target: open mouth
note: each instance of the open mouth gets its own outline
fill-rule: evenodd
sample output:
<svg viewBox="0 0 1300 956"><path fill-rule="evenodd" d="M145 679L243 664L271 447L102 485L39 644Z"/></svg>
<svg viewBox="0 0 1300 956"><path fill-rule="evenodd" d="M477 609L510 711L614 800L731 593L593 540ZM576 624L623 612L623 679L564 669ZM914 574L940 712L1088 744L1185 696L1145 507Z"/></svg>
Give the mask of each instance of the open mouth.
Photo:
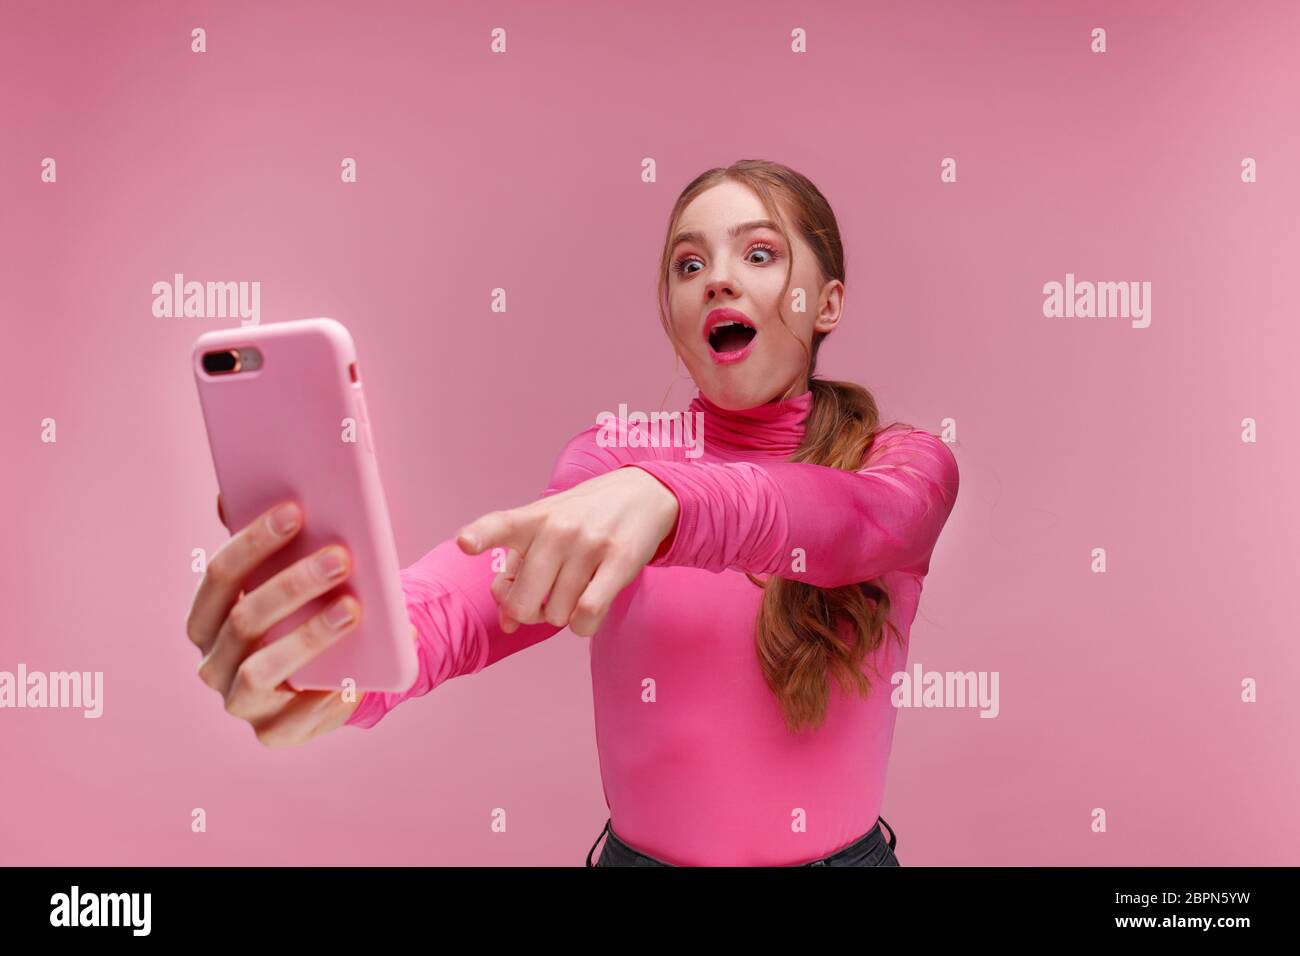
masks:
<svg viewBox="0 0 1300 956"><path fill-rule="evenodd" d="M737 352L745 348L753 339L757 333L756 329L743 323L732 321L728 321L717 324L709 333L708 340L711 349L717 353Z"/></svg>
<svg viewBox="0 0 1300 956"><path fill-rule="evenodd" d="M710 358L717 365L734 365L744 361L753 351L754 342L759 330L744 312L733 308L715 308L707 315L702 333L708 345Z"/></svg>
<svg viewBox="0 0 1300 956"><path fill-rule="evenodd" d="M722 354L743 351L757 335L757 329L743 321L736 319L723 319L710 328L707 338L710 348L716 353Z"/></svg>

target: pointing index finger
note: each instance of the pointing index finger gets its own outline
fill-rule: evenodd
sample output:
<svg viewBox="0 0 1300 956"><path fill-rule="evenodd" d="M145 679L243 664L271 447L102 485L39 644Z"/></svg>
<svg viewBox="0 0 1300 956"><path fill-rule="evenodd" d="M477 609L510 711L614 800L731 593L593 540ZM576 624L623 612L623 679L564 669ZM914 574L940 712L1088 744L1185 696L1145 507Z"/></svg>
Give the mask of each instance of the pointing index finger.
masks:
<svg viewBox="0 0 1300 956"><path fill-rule="evenodd" d="M532 536L531 527L521 513L522 509L513 510L489 512L462 528L457 536L457 543L465 554L475 555L494 546L513 547L524 553Z"/></svg>

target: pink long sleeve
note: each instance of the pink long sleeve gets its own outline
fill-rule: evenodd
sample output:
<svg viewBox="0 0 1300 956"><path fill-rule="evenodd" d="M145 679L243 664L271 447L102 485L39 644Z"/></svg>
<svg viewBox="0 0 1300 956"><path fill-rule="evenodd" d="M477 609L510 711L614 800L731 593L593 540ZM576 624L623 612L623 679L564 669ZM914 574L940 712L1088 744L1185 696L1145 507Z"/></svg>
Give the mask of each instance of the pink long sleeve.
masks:
<svg viewBox="0 0 1300 956"><path fill-rule="evenodd" d="M790 460L800 449L815 397L812 391L739 411L724 409L698 394L689 405L694 441L659 440L643 422L612 434L593 425L573 437L560 455L543 497L629 464L654 475L676 495L680 506L677 525L657 555L615 600L589 644L596 740L610 831L641 852L676 865L790 865L826 856L860 839L878 820L896 715L887 680L907 665L910 635L933 550L958 496L957 461L945 443L925 431L893 427L877 435L863 467L854 472ZM824 722L809 734L793 736L755 648L755 627L766 594L739 571L781 576L828 588L883 578L890 595L889 618L904 640L883 642L871 659L872 693L863 696L829 681ZM401 694L368 694L348 723L369 728L401 700L426 693L445 680L481 669L561 630L546 624L523 626L510 636L499 629L490 555L466 556L448 539L400 574L409 612L418 632L420 671L415 686ZM790 815L797 808L807 828L792 828Z"/></svg>
<svg viewBox="0 0 1300 956"><path fill-rule="evenodd" d="M399 574L409 619L416 629L419 672L415 683L404 692L367 692L344 726L373 727L394 707L405 700L424 695L450 678L476 673L495 662L556 634L561 628L545 622L520 626L512 635L501 629L491 585L495 575L492 550L472 556L462 552L453 537L443 541ZM597 447L590 428L573 437L560 454L547 487L539 497L552 495L615 467L619 459Z"/></svg>
<svg viewBox="0 0 1300 956"><path fill-rule="evenodd" d="M717 572L729 569L783 577L829 588L871 580L891 570L926 575L932 550L955 503L959 480L956 459L946 443L926 431L899 428L878 435L866 468L852 472L815 464L782 461L718 462L647 459L622 466L640 468L655 476L677 496L680 507L677 531L667 551L650 563L655 567L687 566ZM803 549L803 570L796 564L795 549Z"/></svg>
<svg viewBox="0 0 1300 956"><path fill-rule="evenodd" d="M560 629L544 623L519 627L512 635L501 631L490 586L494 576L491 551L477 556L464 555L453 538L440 543L411 566L401 570L400 577L409 619L416 629L419 672L415 683L404 692L368 691L345 725L371 728L400 702L426 694L450 678L478 672L492 662L547 638Z"/></svg>

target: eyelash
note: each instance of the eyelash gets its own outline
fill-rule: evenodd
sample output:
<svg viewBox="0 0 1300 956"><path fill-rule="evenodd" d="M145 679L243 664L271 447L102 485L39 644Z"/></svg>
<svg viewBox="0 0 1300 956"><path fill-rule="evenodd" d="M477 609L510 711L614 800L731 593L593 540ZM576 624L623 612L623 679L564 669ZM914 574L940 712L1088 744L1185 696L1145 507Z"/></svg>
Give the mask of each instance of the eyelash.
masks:
<svg viewBox="0 0 1300 956"><path fill-rule="evenodd" d="M768 265L777 260L780 255L777 249L767 242L757 241L750 246L746 253L746 257L757 249L762 249L770 254L770 259L766 262L752 264L759 265ZM676 260L671 269L678 276L685 277L684 267L686 262L695 257L691 254L687 254Z"/></svg>

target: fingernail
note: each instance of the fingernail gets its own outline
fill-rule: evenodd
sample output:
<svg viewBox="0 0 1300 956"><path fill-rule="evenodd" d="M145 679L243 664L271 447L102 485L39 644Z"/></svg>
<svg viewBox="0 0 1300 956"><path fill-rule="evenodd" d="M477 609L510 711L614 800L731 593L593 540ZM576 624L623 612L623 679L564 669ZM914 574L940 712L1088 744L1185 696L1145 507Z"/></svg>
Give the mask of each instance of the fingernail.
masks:
<svg viewBox="0 0 1300 956"><path fill-rule="evenodd" d="M342 574L346 567L346 563L341 549L334 546L318 554L315 564L317 570L325 578L333 578Z"/></svg>
<svg viewBox="0 0 1300 956"><path fill-rule="evenodd" d="M329 607L325 613L325 620L331 627L338 629L346 625L354 619L355 613L351 602L346 599L342 599Z"/></svg>
<svg viewBox="0 0 1300 956"><path fill-rule="evenodd" d="M480 547L480 543L478 538L471 534L461 535L461 540L469 549L477 551Z"/></svg>
<svg viewBox="0 0 1300 956"><path fill-rule="evenodd" d="M280 506L271 513L271 528L276 534L284 535L296 530L299 524L298 510L294 504L287 503Z"/></svg>

